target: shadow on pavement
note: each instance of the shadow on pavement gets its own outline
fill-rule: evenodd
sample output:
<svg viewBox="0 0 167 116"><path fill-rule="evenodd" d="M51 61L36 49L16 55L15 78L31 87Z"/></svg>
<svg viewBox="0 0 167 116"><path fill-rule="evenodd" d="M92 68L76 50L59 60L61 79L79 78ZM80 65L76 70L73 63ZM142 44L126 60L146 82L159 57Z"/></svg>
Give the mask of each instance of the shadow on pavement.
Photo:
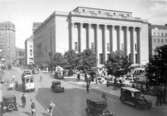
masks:
<svg viewBox="0 0 167 116"><path fill-rule="evenodd" d="M85 116L86 101L87 95L85 90L76 88L69 89L65 89L65 92L63 93L56 93L52 92L50 88L40 88L36 96L37 101L46 109L48 108L51 101L53 101L55 104L56 105L53 114L59 116Z"/></svg>
<svg viewBox="0 0 167 116"><path fill-rule="evenodd" d="M26 116L31 116L31 113L29 112L24 112L24 114L28 115Z"/></svg>

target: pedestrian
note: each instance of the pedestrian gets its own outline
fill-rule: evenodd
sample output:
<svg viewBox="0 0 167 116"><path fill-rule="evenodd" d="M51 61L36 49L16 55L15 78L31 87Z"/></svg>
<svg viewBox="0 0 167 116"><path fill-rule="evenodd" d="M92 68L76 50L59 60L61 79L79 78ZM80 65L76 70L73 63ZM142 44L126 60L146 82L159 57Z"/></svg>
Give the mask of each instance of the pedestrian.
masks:
<svg viewBox="0 0 167 116"><path fill-rule="evenodd" d="M26 104L26 98L24 94L23 93L21 97L22 107L25 108Z"/></svg>
<svg viewBox="0 0 167 116"><path fill-rule="evenodd" d="M90 83L89 77L86 82L86 89L87 93L89 93Z"/></svg>
<svg viewBox="0 0 167 116"><path fill-rule="evenodd" d="M78 82L80 79L80 73L78 71L77 78Z"/></svg>
<svg viewBox="0 0 167 116"><path fill-rule="evenodd" d="M31 98L30 102L31 100L31 112L32 116L35 116L36 114L35 104L32 100Z"/></svg>
<svg viewBox="0 0 167 116"><path fill-rule="evenodd" d="M50 115L51 116L53 116L53 110L55 106L54 102L52 100L49 105L48 112Z"/></svg>

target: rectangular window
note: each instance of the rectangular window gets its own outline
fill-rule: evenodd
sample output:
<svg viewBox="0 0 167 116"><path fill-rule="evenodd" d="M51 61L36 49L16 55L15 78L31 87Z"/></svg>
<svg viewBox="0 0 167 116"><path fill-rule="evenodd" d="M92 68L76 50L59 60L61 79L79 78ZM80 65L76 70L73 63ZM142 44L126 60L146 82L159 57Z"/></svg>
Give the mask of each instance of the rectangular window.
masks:
<svg viewBox="0 0 167 116"><path fill-rule="evenodd" d="M155 44L156 43L156 39L154 39Z"/></svg>
<svg viewBox="0 0 167 116"><path fill-rule="evenodd" d="M75 48L74 48L77 52L78 48L78 42L75 42Z"/></svg>

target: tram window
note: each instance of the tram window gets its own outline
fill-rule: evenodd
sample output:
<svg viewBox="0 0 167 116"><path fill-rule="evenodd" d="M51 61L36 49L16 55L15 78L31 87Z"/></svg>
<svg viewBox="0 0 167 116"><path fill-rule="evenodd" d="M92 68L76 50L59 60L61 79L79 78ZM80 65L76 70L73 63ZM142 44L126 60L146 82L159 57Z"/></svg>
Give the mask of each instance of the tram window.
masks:
<svg viewBox="0 0 167 116"><path fill-rule="evenodd" d="M31 77L30 82L33 82L33 79Z"/></svg>
<svg viewBox="0 0 167 116"><path fill-rule="evenodd" d="M27 84L29 81L29 79L26 79Z"/></svg>

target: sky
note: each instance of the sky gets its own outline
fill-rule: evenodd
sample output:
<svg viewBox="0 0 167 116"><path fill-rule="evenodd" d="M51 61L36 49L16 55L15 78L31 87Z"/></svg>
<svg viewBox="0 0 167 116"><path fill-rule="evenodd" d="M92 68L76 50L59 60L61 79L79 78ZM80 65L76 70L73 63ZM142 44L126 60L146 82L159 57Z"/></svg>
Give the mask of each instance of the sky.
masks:
<svg viewBox="0 0 167 116"><path fill-rule="evenodd" d="M20 48L24 48L24 41L32 35L32 26L33 22L42 22L50 15L56 10L61 11L66 11L68 12L79 6L98 8L114 10L128 11L133 12L133 16L148 20L150 23L162 25L167 24L167 0L0 0L0 22L9 21L15 24L16 28L16 47Z"/></svg>

